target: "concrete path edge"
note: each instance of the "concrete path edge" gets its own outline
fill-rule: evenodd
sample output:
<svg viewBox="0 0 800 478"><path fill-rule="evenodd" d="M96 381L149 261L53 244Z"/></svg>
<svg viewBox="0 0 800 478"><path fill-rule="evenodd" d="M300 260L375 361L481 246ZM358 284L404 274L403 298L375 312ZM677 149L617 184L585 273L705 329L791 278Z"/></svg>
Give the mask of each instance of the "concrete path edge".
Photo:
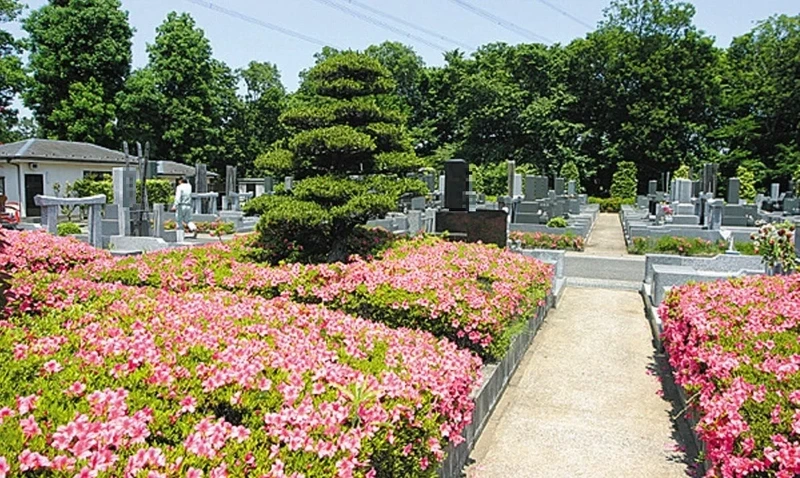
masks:
<svg viewBox="0 0 800 478"><path fill-rule="evenodd" d="M556 298L548 296L545 306L538 307L533 317L529 319L525 330L514 339L505 356L499 363L486 365L482 371L484 375L482 385L473 398L475 405L472 416L472 421L461 434L465 441L455 447L451 444L447 447L445 461L441 464L438 474L441 478L457 478L463 476L463 470L467 463L471 453L508 386L511 379L522 361Z"/></svg>

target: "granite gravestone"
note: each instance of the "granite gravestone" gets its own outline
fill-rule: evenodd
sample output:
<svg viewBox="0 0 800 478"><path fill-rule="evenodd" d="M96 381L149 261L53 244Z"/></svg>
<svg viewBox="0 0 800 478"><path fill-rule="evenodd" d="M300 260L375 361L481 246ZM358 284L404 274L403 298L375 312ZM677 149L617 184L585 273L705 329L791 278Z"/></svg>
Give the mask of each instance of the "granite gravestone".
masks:
<svg viewBox="0 0 800 478"><path fill-rule="evenodd" d="M535 200L547 198L549 193L549 179L545 176L533 176L533 195Z"/></svg>
<svg viewBox="0 0 800 478"><path fill-rule="evenodd" d="M554 185L554 189L557 197L558 196L563 196L565 192L565 182L564 178L555 178Z"/></svg>
<svg viewBox="0 0 800 478"><path fill-rule="evenodd" d="M738 205L740 201L740 188L741 184L739 178L729 178L728 184L727 199L727 203L731 205Z"/></svg>
<svg viewBox="0 0 800 478"><path fill-rule="evenodd" d="M650 180L648 183L648 195L651 196L655 196L656 192L657 192L658 182L657 180Z"/></svg>
<svg viewBox="0 0 800 478"><path fill-rule="evenodd" d="M195 167L195 187L193 192L200 193L204 193L208 192L207 166L201 163L197 163Z"/></svg>
<svg viewBox="0 0 800 478"><path fill-rule="evenodd" d="M444 208L450 211L463 211L467 210L466 195L469 172L468 164L463 159L453 159L445 162L445 193Z"/></svg>
<svg viewBox="0 0 800 478"><path fill-rule="evenodd" d="M514 179L516 172L515 161L509 160L507 163L507 180L508 194L513 196L514 183Z"/></svg>
<svg viewBox="0 0 800 478"><path fill-rule="evenodd" d="M137 173L135 169L129 168L112 168L112 180L114 195L114 203L128 209L136 204L136 187Z"/></svg>
<svg viewBox="0 0 800 478"><path fill-rule="evenodd" d="M570 197L574 197L577 193L577 184L575 180L571 180L568 182L567 189L567 193Z"/></svg>

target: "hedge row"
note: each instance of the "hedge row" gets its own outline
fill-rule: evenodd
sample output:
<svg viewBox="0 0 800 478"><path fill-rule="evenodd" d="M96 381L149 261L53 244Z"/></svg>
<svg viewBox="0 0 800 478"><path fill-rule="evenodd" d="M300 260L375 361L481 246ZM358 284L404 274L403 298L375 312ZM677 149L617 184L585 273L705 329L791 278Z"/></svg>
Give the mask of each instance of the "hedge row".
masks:
<svg viewBox="0 0 800 478"><path fill-rule="evenodd" d="M773 277L759 276L685 286L673 289L658 311L664 322L663 339L677 383L686 391L690 405L700 419L696 432L706 445L706 455L713 467L709 475L726 477L759 476L791 477L800 474L800 354L800 275Z"/></svg>

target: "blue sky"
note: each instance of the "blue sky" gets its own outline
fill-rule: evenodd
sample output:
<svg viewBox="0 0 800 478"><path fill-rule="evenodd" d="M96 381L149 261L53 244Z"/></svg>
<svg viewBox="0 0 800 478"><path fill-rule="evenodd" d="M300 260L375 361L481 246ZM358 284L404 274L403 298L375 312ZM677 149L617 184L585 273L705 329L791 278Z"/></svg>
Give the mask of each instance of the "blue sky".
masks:
<svg viewBox="0 0 800 478"><path fill-rule="evenodd" d="M312 56L320 47L223 14L185 0L122 0L123 6L129 13L131 23L136 29L134 41L134 66L139 67L147 63L146 44L153 41L156 28L170 11L189 11L212 42L215 57L235 68L246 65L250 60L267 61L277 64L281 71L284 83L291 90L296 89L298 73L313 63ZM387 40L401 41L414 47L429 65L441 65L442 50L370 24L324 5L325 0L209 0L214 4L342 47L359 49ZM515 43L530 41L524 38L470 12L457 4L457 0L355 0L465 44L476 46L495 41ZM717 39L717 44L727 46L732 38L750 30L757 21L778 13L799 14L798 0L695 0L696 11L695 24ZM462 0L556 42L565 43L588 33L587 27L562 15L538 0ZM585 23L595 26L609 0L544 0L566 11ZM456 46L438 38L425 35L398 24L379 19L452 50ZM344 5L377 18L375 14L360 10L346 0L326 0ZM37 8L47 0L28 0L29 8ZM21 35L19 27L12 26L12 31Z"/></svg>

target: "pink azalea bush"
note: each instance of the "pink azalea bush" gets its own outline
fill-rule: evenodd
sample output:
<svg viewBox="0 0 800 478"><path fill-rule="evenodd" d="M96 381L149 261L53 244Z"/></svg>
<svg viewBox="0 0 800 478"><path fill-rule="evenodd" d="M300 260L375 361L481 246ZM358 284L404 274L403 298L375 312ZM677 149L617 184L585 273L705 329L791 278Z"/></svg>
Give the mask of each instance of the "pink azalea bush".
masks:
<svg viewBox="0 0 800 478"><path fill-rule="evenodd" d="M0 477L34 473L58 476L226 477L231 476L302 477L434 476L447 442L459 442L462 428L469 423L473 406L469 395L479 381L479 358L425 332L391 328L314 305L293 303L285 298L270 300L218 291L180 294L154 288L88 281L65 275L30 285L28 311L18 309L22 302L11 302L13 315L0 324Z"/></svg>
<svg viewBox="0 0 800 478"><path fill-rule="evenodd" d="M448 242L437 239L421 238L399 244L386 252L381 260L369 262L360 260L347 264L309 266L293 285L293 294L304 300L317 300L327 306L395 327L410 327L429 331L439 337L446 337L460 346L474 351L486 360L496 360L503 357L513 337L519 330L525 319L530 318L536 309L544 303L552 275L552 267L524 255L484 245Z"/></svg>
<svg viewBox="0 0 800 478"><path fill-rule="evenodd" d="M671 292L658 311L664 321L663 339L677 383L686 391L691 406L700 418L696 432L706 445L706 456L713 466L707 475L727 477L760 476L792 477L800 475L800 319L800 274L782 277L759 276L678 287Z"/></svg>
<svg viewBox="0 0 800 478"><path fill-rule="evenodd" d="M99 260L76 269L75 276L106 282L120 282L127 285L159 287L175 291L196 291L208 289L221 289L269 298L282 295L304 302L315 302L390 326L417 328L451 340L462 347L471 349L488 361L502 358L513 336L519 331L522 319L529 318L546 297L552 272L551 267L524 255L476 244L452 243L437 239L418 238L397 243L383 255L382 260L366 261L355 256L349 264L302 265L298 264L270 267L240 261L242 256L239 247L221 244L198 248L172 250L133 258ZM30 284L18 284L12 291L22 301L31 288Z"/></svg>
<svg viewBox="0 0 800 478"><path fill-rule="evenodd" d="M0 251L0 270L12 273L19 271L45 271L57 273L65 272L79 265L86 264L101 259L108 259L112 256L107 252L98 250L89 245L71 237L60 237L41 231L20 231L0 230L7 244Z"/></svg>

